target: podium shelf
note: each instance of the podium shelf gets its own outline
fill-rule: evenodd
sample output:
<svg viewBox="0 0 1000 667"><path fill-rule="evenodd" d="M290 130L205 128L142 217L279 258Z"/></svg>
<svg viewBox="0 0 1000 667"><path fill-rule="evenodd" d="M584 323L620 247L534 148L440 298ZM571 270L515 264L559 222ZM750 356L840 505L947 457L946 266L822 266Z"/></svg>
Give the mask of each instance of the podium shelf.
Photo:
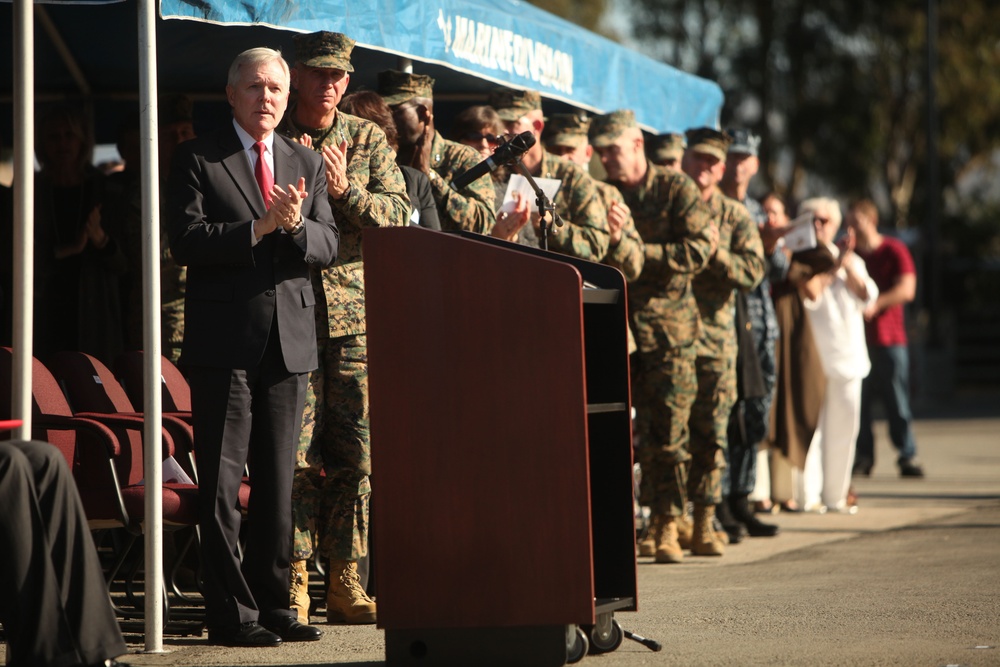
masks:
<svg viewBox="0 0 1000 667"><path fill-rule="evenodd" d="M620 290L590 287L585 283L582 293L582 300L584 304L618 304L620 296Z"/></svg>
<svg viewBox="0 0 1000 667"><path fill-rule="evenodd" d="M595 414L617 412L628 410L628 405L624 402L611 402L609 403L592 403L587 405L587 414Z"/></svg>

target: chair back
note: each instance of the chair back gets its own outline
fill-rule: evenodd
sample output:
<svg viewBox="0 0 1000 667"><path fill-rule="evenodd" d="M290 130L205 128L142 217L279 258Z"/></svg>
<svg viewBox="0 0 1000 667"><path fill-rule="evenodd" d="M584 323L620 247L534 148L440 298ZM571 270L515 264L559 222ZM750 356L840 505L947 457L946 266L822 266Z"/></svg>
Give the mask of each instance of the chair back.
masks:
<svg viewBox="0 0 1000 667"><path fill-rule="evenodd" d="M58 383L49 370L39 360L32 358L32 418L48 416L70 417L73 413ZM33 423L32 439L49 442L58 447L65 457L72 470L79 464L76 460L77 433L72 430L62 430L48 429ZM0 418L7 419L12 418L12 380L13 352L11 347L1 347L0 352ZM10 432L0 433L0 438L9 439Z"/></svg>
<svg viewBox="0 0 1000 667"><path fill-rule="evenodd" d="M32 439L49 442L58 448L70 466L89 521L94 525L120 524L123 510L109 461L114 456L113 450L119 447L120 440L109 430L83 420L75 420L70 406L58 382L49 369L38 360L32 359ZM0 354L0 417L6 417L11 407L12 366L13 354L11 348L2 347Z"/></svg>
<svg viewBox="0 0 1000 667"><path fill-rule="evenodd" d="M101 361L86 353L71 351L53 353L48 362L52 374L62 388L74 414L97 413L111 415L126 415L141 421L141 415L137 415L130 400L112 373ZM140 483L144 476L142 452L142 430L108 423L109 428L114 432L122 446L122 450L115 463L121 486L127 486Z"/></svg>
<svg viewBox="0 0 1000 667"><path fill-rule="evenodd" d="M179 413L191 411L190 389L186 380L178 368L167 357L161 356L161 403L163 413ZM115 364L115 373L136 409L144 410L144 352L136 350L123 353L117 358Z"/></svg>

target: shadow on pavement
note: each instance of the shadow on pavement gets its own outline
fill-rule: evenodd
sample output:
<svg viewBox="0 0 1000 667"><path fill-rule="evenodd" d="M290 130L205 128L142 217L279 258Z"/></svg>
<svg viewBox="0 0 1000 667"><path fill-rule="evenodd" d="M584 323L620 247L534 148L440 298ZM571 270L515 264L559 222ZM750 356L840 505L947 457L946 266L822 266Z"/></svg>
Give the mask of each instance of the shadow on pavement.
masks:
<svg viewBox="0 0 1000 667"><path fill-rule="evenodd" d="M876 499L940 500L951 501L993 501L1000 500L1000 496L996 494L982 493L960 494L954 494L927 492L926 493L898 492L870 492L866 491L860 498L865 500Z"/></svg>

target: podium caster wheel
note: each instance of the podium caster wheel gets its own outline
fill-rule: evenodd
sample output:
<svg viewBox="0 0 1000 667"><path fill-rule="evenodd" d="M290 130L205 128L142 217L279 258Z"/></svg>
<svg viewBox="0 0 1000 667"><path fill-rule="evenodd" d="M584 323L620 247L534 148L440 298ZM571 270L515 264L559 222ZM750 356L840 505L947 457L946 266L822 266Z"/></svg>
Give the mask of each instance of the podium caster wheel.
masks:
<svg viewBox="0 0 1000 667"><path fill-rule="evenodd" d="M576 626L572 642L567 641L567 663L572 664L580 661L586 656L589 650L589 641L585 632L580 628Z"/></svg>
<svg viewBox="0 0 1000 667"><path fill-rule="evenodd" d="M624 639L624 632L618 621L611 618L604 622L599 618L597 623L590 632L590 654L600 654L614 651L621 646Z"/></svg>

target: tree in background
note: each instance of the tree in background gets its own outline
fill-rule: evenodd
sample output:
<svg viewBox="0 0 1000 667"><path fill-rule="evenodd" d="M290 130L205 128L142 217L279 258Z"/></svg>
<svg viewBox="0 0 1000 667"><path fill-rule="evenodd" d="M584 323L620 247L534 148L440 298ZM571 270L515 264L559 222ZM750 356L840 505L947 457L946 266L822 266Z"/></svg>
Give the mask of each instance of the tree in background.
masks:
<svg viewBox="0 0 1000 667"><path fill-rule="evenodd" d="M589 30L600 33L600 23L607 9L607 0L531 0L531 4Z"/></svg>
<svg viewBox="0 0 1000 667"><path fill-rule="evenodd" d="M927 158L926 107L926 3L907 0L860 2L853 0L620 0L614 7L631 17L631 45L659 60L718 82L727 96L722 123L746 125L765 136L761 186L781 190L795 197L823 193L847 197L871 194L890 215L885 220L904 228L926 201L920 186ZM1000 70L1000 2L958 0L942 4L939 10L937 84L940 126L940 161L943 187L951 187L962 173L988 162L992 151L1000 147L1000 78L995 73ZM593 30L596 24L593 11L587 10L587 24L579 19L581 9L593 3L552 0L535 4Z"/></svg>
<svg viewBox="0 0 1000 667"><path fill-rule="evenodd" d="M884 225L921 228L924 275L922 305L930 311L931 341L951 340L951 349L996 349L995 338L1000 322L996 293L1000 288L1000 86L1000 2L985 0L609 0L607 9L616 15L622 42L658 60L717 82L726 94L722 125L743 125L764 136L757 189L777 189L792 200L825 193L844 200L869 195L879 204ZM1000 353L956 356L957 379L1000 378ZM933 73L938 160L930 166L928 69ZM927 20L931 3L936 7L936 54L929 59ZM571 20L577 19L554 5L587 4L550 2L546 8ZM937 168L937 196L929 192L931 166ZM955 326L942 325L952 313Z"/></svg>

